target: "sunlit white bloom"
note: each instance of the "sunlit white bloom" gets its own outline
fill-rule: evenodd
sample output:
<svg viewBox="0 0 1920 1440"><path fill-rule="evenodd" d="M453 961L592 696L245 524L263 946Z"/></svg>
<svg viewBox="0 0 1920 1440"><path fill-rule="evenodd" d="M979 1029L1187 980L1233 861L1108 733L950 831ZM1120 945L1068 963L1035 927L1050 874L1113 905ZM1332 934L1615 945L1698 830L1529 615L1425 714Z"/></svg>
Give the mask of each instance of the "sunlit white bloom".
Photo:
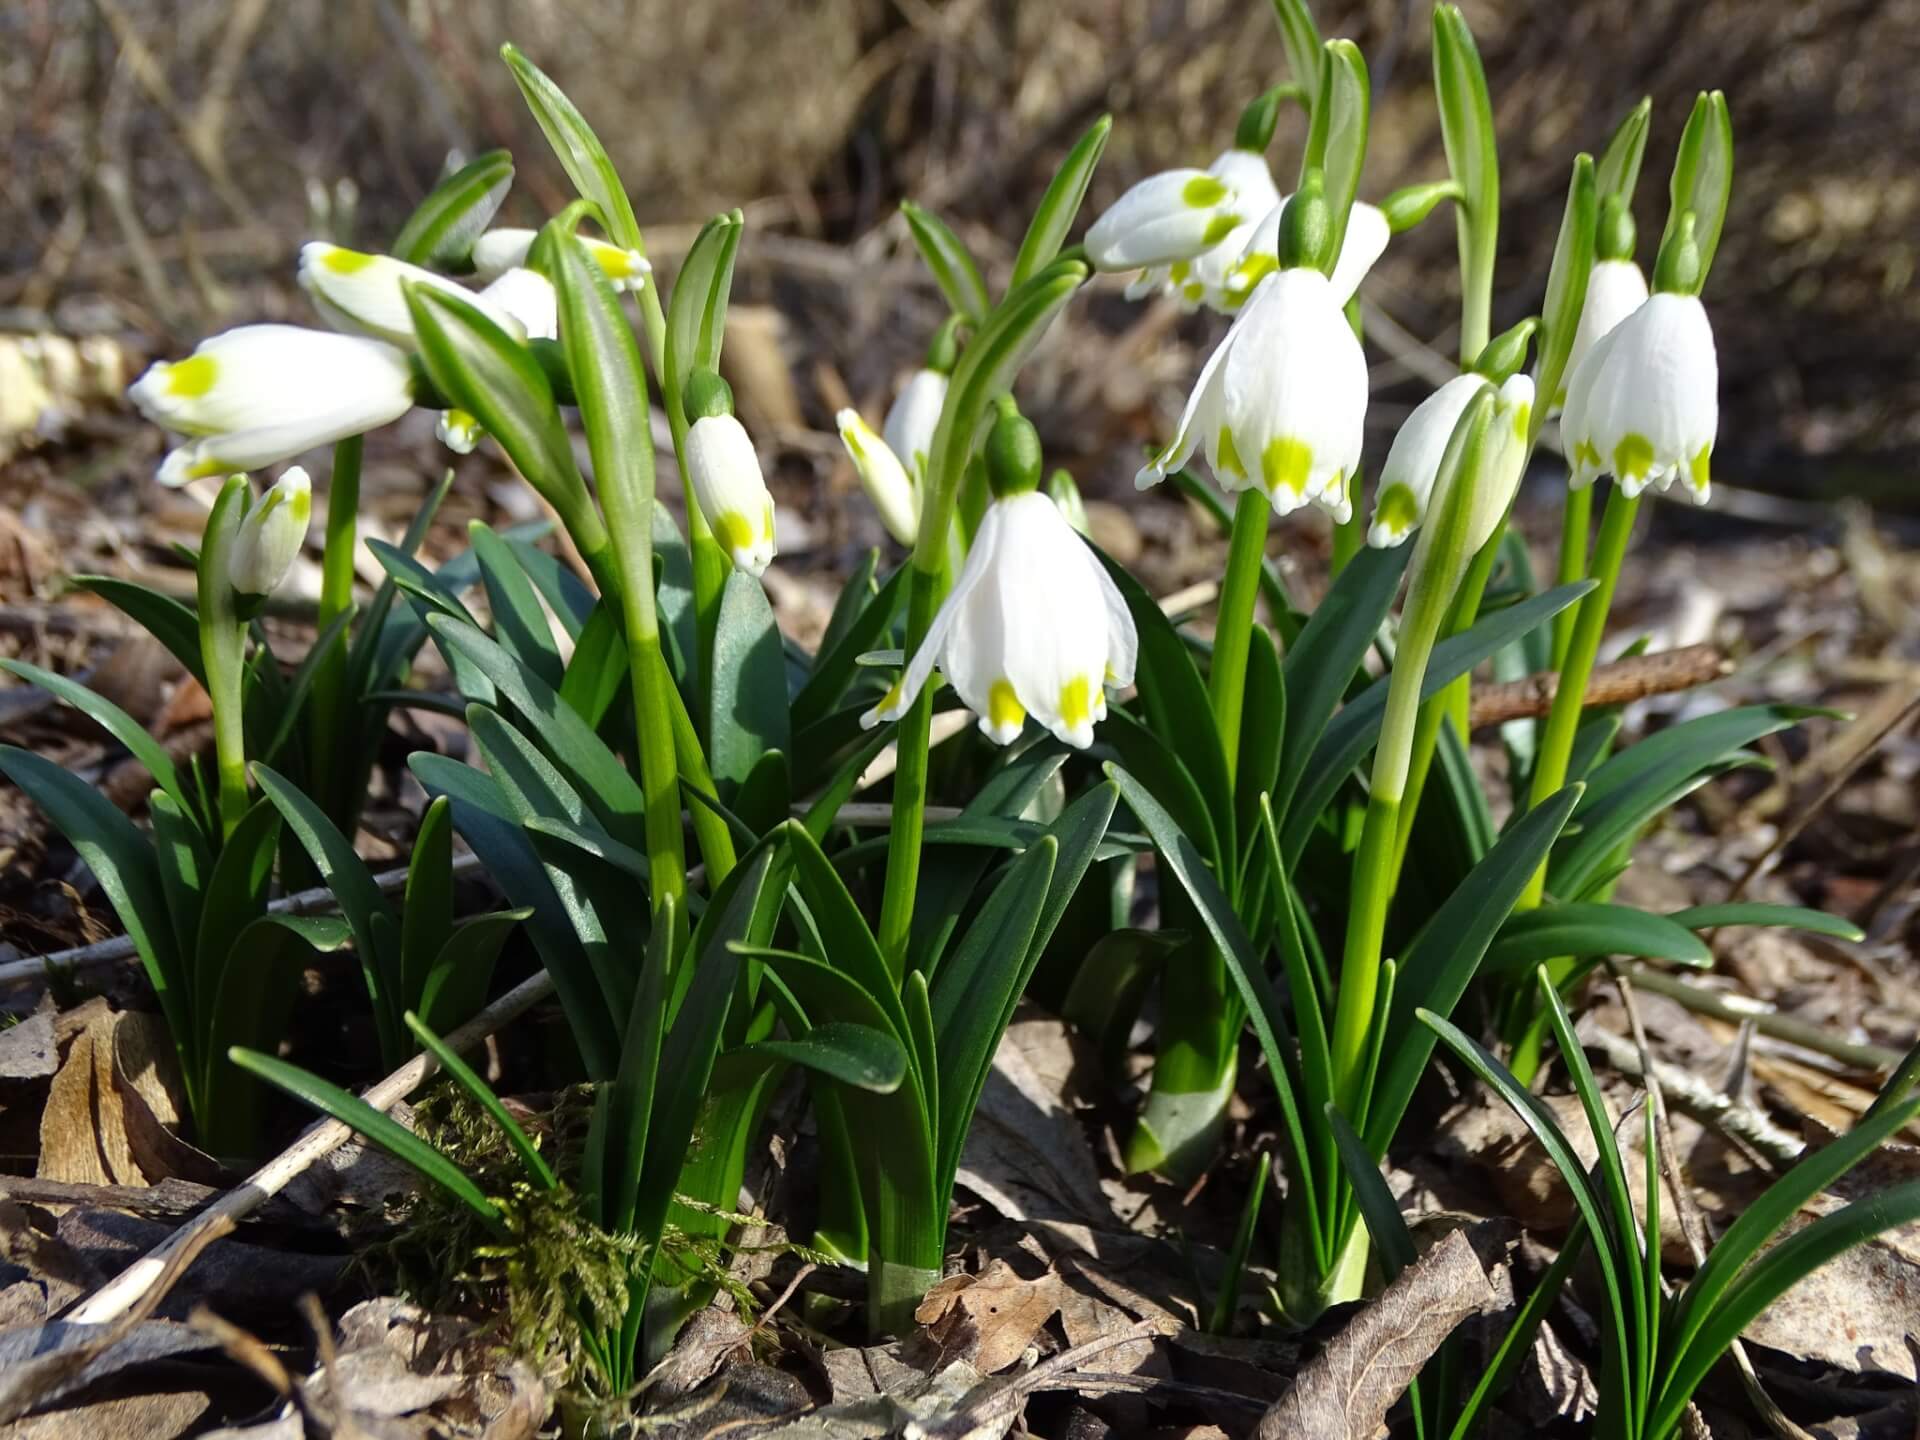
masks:
<svg viewBox="0 0 1920 1440"><path fill-rule="evenodd" d="M1329 279L1336 302L1344 307L1385 250L1390 237L1390 224L1384 212L1373 205L1357 202L1351 207L1340 253ZM1282 199L1263 215L1222 283L1223 301L1215 307L1230 311L1242 304L1262 279L1277 270L1281 219L1286 201Z"/></svg>
<svg viewBox="0 0 1920 1440"><path fill-rule="evenodd" d="M1526 374L1514 374L1499 387L1485 443L1481 471L1469 520L1468 552L1476 553L1487 543L1512 504L1522 480L1529 451L1532 414L1536 396L1534 381Z"/></svg>
<svg viewBox="0 0 1920 1440"><path fill-rule="evenodd" d="M1203 305L1229 312L1243 303L1252 283L1236 289L1232 280L1261 218L1282 204L1264 157L1247 150L1233 149L1221 154L1209 173L1232 189L1234 200L1232 212L1237 222L1216 241L1195 256L1148 268L1126 288L1128 299L1139 299L1159 289L1174 299L1189 312Z"/></svg>
<svg viewBox="0 0 1920 1440"><path fill-rule="evenodd" d="M414 344L413 326L402 285L408 281L453 295L477 307L515 340L527 339L525 328L506 308L433 271L385 256L355 251L316 240L302 246L297 281L307 291L323 318L336 329L369 335L406 348Z"/></svg>
<svg viewBox="0 0 1920 1440"><path fill-rule="evenodd" d="M861 718L865 727L898 718L920 693L936 665L979 720L980 729L1000 745L1013 742L1030 715L1064 743L1083 749L1092 743L1094 724L1107 714L1106 686L1123 687L1133 682L1138 636L1123 599L1091 550L1045 493L1029 491L994 501L983 517L962 572L900 679L880 705Z"/></svg>
<svg viewBox="0 0 1920 1440"><path fill-rule="evenodd" d="M1255 221L1278 198L1264 159L1253 152L1234 149L1223 153L1209 170L1177 169L1156 174L1134 184L1089 229L1084 244L1095 269L1112 272L1165 267L1192 261L1222 244L1236 230ZM1164 273L1146 283L1156 285L1172 278Z"/></svg>
<svg viewBox="0 0 1920 1440"><path fill-rule="evenodd" d="M487 231L474 243L472 258L479 280L485 285L509 270L524 266L539 232L532 229L502 228ZM583 235L577 237L617 291L639 289L652 269L650 262L637 251L629 250Z"/></svg>
<svg viewBox="0 0 1920 1440"><path fill-rule="evenodd" d="M1481 376L1465 373L1446 382L1411 412L1396 434L1379 475L1367 543L1379 549L1401 545L1425 517L1448 440L1472 398L1489 383Z"/></svg>
<svg viewBox="0 0 1920 1440"><path fill-rule="evenodd" d="M924 483L934 438L949 386L949 375L939 370L924 367L914 373L895 399L883 420L882 433L887 445L916 483Z"/></svg>
<svg viewBox="0 0 1920 1440"><path fill-rule="evenodd" d="M1268 277L1260 285L1200 373L1171 444L1135 477L1141 489L1156 483L1181 466L1202 445L1217 482L1229 492L1257 486L1282 516L1312 501L1343 523L1350 515L1350 482L1360 459L1368 391L1364 355L1327 277L1312 268L1291 268Z"/></svg>
<svg viewBox="0 0 1920 1440"><path fill-rule="evenodd" d="M472 453L485 433L475 416L461 409L450 408L440 413L436 426L436 438L455 454L464 455Z"/></svg>
<svg viewBox="0 0 1920 1440"><path fill-rule="evenodd" d="M272 593L285 578L301 548L308 530L311 510L311 484L306 469L295 465L284 472L278 481L248 509L237 530L230 553L229 578L233 589L242 595L263 596Z"/></svg>
<svg viewBox="0 0 1920 1440"><path fill-rule="evenodd" d="M871 429L855 409L841 409L835 416L839 434L863 486L889 533L902 545L912 547L917 537L920 503L919 488L892 447Z"/></svg>
<svg viewBox="0 0 1920 1440"><path fill-rule="evenodd" d="M695 497L714 534L739 569L757 577L763 573L775 554L774 503L766 485L752 441L738 419L730 414L712 414L695 420L686 437L686 461Z"/></svg>
<svg viewBox="0 0 1920 1440"><path fill-rule="evenodd" d="M158 474L164 484L181 484L197 477L260 469L349 436L361 434L395 420L413 404L413 378L405 354L380 340L272 324L240 327L204 340L187 360L154 363L128 392L146 417L167 429L199 437L167 454Z"/></svg>
<svg viewBox="0 0 1920 1440"><path fill-rule="evenodd" d="M479 294L479 300L499 307L517 321L527 339L557 339L557 295L553 285L545 276L524 267L516 267L505 272L490 283Z"/></svg>
<svg viewBox="0 0 1920 1440"><path fill-rule="evenodd" d="M1568 382L1597 342L1643 305L1649 297L1648 284L1638 265L1627 259L1599 260L1592 268L1587 291L1558 394L1555 398L1555 409L1563 407L1567 399Z"/></svg>
<svg viewBox="0 0 1920 1440"><path fill-rule="evenodd" d="M1612 473L1625 496L1633 497L1650 485L1665 489L1682 477L1695 503L1705 503L1710 489L1710 458L1717 430L1717 355L1709 320L1698 297L1658 292L1596 343L1570 381L1562 428L1574 488L1585 486L1603 474Z"/></svg>

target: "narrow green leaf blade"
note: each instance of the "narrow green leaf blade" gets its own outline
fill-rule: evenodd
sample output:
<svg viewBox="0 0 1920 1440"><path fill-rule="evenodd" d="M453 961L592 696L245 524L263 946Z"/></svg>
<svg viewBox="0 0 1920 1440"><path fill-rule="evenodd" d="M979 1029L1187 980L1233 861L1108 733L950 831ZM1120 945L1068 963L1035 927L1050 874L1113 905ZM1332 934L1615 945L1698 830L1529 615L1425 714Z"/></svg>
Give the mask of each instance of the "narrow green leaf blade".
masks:
<svg viewBox="0 0 1920 1440"><path fill-rule="evenodd" d="M901 212L929 270L952 310L976 326L985 324L991 305L985 282L977 264L964 243L940 217L910 201L902 201Z"/></svg>
<svg viewBox="0 0 1920 1440"><path fill-rule="evenodd" d="M470 269L472 247L496 214L514 179L514 168L510 151L498 149L484 153L441 180L414 210L389 249L393 256L409 263L450 272Z"/></svg>
<svg viewBox="0 0 1920 1440"><path fill-rule="evenodd" d="M559 87L510 43L500 50L527 104L579 194L596 205L614 241L624 248L644 251L642 237L629 200L608 155L587 121Z"/></svg>
<svg viewBox="0 0 1920 1440"><path fill-rule="evenodd" d="M1110 133L1113 117L1103 115L1083 134L1055 172L1029 224L1016 257L1009 282L1009 291L1019 287L1053 260L1059 252L1075 220Z"/></svg>

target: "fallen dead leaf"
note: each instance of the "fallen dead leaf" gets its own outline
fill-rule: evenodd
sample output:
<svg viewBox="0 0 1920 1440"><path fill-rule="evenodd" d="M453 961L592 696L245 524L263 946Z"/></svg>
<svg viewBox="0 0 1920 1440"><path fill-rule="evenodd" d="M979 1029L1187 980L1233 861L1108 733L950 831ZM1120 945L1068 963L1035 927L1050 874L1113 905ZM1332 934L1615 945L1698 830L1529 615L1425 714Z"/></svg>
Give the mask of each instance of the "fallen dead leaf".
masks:
<svg viewBox="0 0 1920 1440"><path fill-rule="evenodd" d="M1371 1440L1383 1427L1386 1413L1436 1349L1463 1319L1495 1309L1498 1297L1477 1255L1463 1232L1447 1234L1362 1311L1298 1375L1290 1392L1262 1417L1257 1433L1261 1440Z"/></svg>
<svg viewBox="0 0 1920 1440"><path fill-rule="evenodd" d="M940 1344L943 1356L968 1359L982 1376L995 1374L1019 1362L1041 1330L1061 1308L1061 1281L1052 1271L1032 1280L1022 1279L1003 1259L994 1259L981 1274L950 1277L934 1285L916 1312L916 1320L927 1328L929 1337Z"/></svg>
<svg viewBox="0 0 1920 1440"><path fill-rule="evenodd" d="M36 1178L97 1185L144 1186L174 1176L205 1184L221 1184L228 1178L218 1164L177 1137L181 1111L174 1098L174 1054L161 1017L139 1012L116 1012L101 1006L71 1040L65 1060L54 1077L42 1116Z"/></svg>

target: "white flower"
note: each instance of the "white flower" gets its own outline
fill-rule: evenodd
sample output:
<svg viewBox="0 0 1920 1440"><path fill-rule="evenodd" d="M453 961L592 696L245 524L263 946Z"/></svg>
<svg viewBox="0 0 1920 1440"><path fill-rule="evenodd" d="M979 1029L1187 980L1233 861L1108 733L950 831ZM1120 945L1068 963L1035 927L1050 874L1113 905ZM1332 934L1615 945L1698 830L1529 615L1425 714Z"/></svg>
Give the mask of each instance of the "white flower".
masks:
<svg viewBox="0 0 1920 1440"><path fill-rule="evenodd" d="M1638 265L1630 259L1599 260L1592 268L1587 291L1555 404L1556 410L1565 406L1569 381L1596 343L1645 303L1649 295L1648 285Z"/></svg>
<svg viewBox="0 0 1920 1440"><path fill-rule="evenodd" d="M1350 482L1360 459L1368 391L1365 357L1326 276L1311 268L1293 268L1269 276L1260 285L1200 373L1171 444L1135 477L1141 489L1158 482L1183 464L1202 443L1216 481L1229 492L1259 486L1277 513L1283 516L1312 500L1341 522L1350 515Z"/></svg>
<svg viewBox="0 0 1920 1440"><path fill-rule="evenodd" d="M1710 486L1710 458L1717 430L1717 356L1710 324L1698 297L1658 292L1596 343L1570 381L1562 428L1574 488L1585 486L1602 474L1611 473L1629 499L1651 485L1664 489L1683 477L1696 504L1706 502Z"/></svg>
<svg viewBox="0 0 1920 1440"><path fill-rule="evenodd" d="M1536 393L1533 379L1523 373L1509 377L1499 388L1483 451L1482 466L1469 523L1468 553L1477 553L1492 537L1494 531L1507 513L1518 490L1530 450L1529 434Z"/></svg>
<svg viewBox="0 0 1920 1440"><path fill-rule="evenodd" d="M435 272L385 256L354 251L316 240L302 246L297 281L308 292L321 316L336 329L368 335L409 348L416 342L403 288L405 280L450 294L475 306L516 341L527 339L525 327L505 307Z"/></svg>
<svg viewBox="0 0 1920 1440"><path fill-rule="evenodd" d="M1282 201L1263 156L1235 148L1220 155L1209 173L1229 186L1234 196L1232 213L1238 221L1215 242L1192 258L1150 267L1126 287L1127 299L1139 299L1157 290L1164 291L1189 312L1203 305L1229 312L1245 301L1250 284L1236 292L1230 283L1261 217L1276 209Z"/></svg>
<svg viewBox="0 0 1920 1440"><path fill-rule="evenodd" d="M1358 201L1351 207L1340 253L1329 280L1337 303L1344 307L1387 247L1391 232L1386 213L1374 206ZM1222 302L1215 307L1229 312L1241 305L1260 281L1278 268L1280 221L1287 200L1281 200L1265 213L1222 283Z"/></svg>
<svg viewBox="0 0 1920 1440"><path fill-rule="evenodd" d="M917 537L920 503L919 490L914 477L909 474L894 449L880 436L875 434L856 410L849 407L837 412L836 422L841 438L863 486L889 533L902 545L912 547Z"/></svg>
<svg viewBox="0 0 1920 1440"><path fill-rule="evenodd" d="M1150 269L1191 261L1218 246L1239 227L1254 222L1275 199L1275 190L1264 159L1250 151L1229 150L1221 155L1210 170L1178 169L1153 175L1133 185L1088 229L1084 246L1095 269L1103 271ZM1155 285L1171 277L1163 276L1148 282Z"/></svg>
<svg viewBox="0 0 1920 1440"><path fill-rule="evenodd" d="M501 228L488 231L476 240L471 257L482 284L490 282L509 270L524 266L539 232L531 229ZM577 237L608 278L616 291L638 290L652 270L650 262L637 251L629 250L583 235Z"/></svg>
<svg viewBox="0 0 1920 1440"><path fill-rule="evenodd" d="M475 416L465 410L450 408L441 412L436 425L436 438L455 454L464 455L472 453L485 433Z"/></svg>
<svg viewBox="0 0 1920 1440"><path fill-rule="evenodd" d="M502 309L518 323L527 339L557 339L557 295L552 283L544 276L525 267L508 269L479 292L478 300Z"/></svg>
<svg viewBox="0 0 1920 1440"><path fill-rule="evenodd" d="M949 386L949 376L942 371L923 367L911 377L895 399L884 419L882 433L886 444L916 483L924 483L934 438Z"/></svg>
<svg viewBox="0 0 1920 1440"><path fill-rule="evenodd" d="M233 589L244 596L265 596L275 590L286 576L300 550L308 530L311 510L311 489L308 474L303 467L294 466L285 471L275 485L249 508L239 526L230 551L229 579Z"/></svg>
<svg viewBox="0 0 1920 1440"><path fill-rule="evenodd" d="M765 484L753 443L738 419L727 412L699 417L689 430L685 444L687 465L694 495L717 540L730 555L737 568L757 577L763 573L775 554L774 503Z"/></svg>
<svg viewBox="0 0 1920 1440"><path fill-rule="evenodd" d="M1470 401L1488 382L1476 374L1464 374L1449 380L1413 410L1396 434L1379 475L1368 543L1376 548L1389 548L1401 544L1424 519L1448 440Z"/></svg>
<svg viewBox="0 0 1920 1440"><path fill-rule="evenodd" d="M899 717L919 694L937 664L965 704L979 716L980 729L999 744L1017 739L1029 714L1066 744L1085 749L1107 709L1105 686L1123 687L1133 682L1138 636L1123 599L1090 549L1044 493L1029 491L996 500L985 513L960 575L898 683L877 708L862 717L864 727Z"/></svg>
<svg viewBox="0 0 1920 1440"><path fill-rule="evenodd" d="M202 476L260 469L349 436L365 433L397 418L413 405L413 379L405 354L377 340L282 325L254 325L228 331L202 342L187 360L155 363L129 390L130 399L155 423L199 438L168 453L158 473L162 483L180 484Z"/></svg>

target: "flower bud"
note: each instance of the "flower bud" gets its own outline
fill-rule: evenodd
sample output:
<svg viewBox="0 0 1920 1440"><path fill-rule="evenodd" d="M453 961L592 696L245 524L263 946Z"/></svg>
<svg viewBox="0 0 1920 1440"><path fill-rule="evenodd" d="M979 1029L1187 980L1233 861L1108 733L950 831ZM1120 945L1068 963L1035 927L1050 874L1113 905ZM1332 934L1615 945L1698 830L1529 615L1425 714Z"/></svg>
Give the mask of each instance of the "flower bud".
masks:
<svg viewBox="0 0 1920 1440"><path fill-rule="evenodd" d="M478 279L484 284L490 283L508 271L525 265L538 234L534 229L502 228L487 231L475 242L472 257ZM588 236L575 236L599 266L616 291L638 290L652 269L650 262L638 251L628 250Z"/></svg>
<svg viewBox="0 0 1920 1440"><path fill-rule="evenodd" d="M311 494L309 477L303 467L293 466L249 509L240 522L230 551L229 580L236 594L253 597L271 594L283 582L302 546L310 524Z"/></svg>
<svg viewBox="0 0 1920 1440"><path fill-rule="evenodd" d="M416 343L402 282L408 281L451 294L476 306L512 338L523 341L528 337L525 326L504 306L430 270L385 256L349 250L324 242L310 242L302 247L297 282L308 292L321 316L335 329L369 335L406 348Z"/></svg>
<svg viewBox="0 0 1920 1440"><path fill-rule="evenodd" d="M836 418L839 434L861 482L889 534L903 546L912 547L916 540L921 499L914 480L888 442L874 433L857 411L849 407L839 411Z"/></svg>
<svg viewBox="0 0 1920 1440"><path fill-rule="evenodd" d="M989 484L995 497L1000 500L1037 490L1042 476L1043 454L1037 431L1007 397L1002 400L1000 411L983 447L983 452Z"/></svg>
<svg viewBox="0 0 1920 1440"><path fill-rule="evenodd" d="M503 273L480 292L478 300L498 307L518 322L528 340L557 340L557 295L552 282L538 272L517 266Z"/></svg>
<svg viewBox="0 0 1920 1440"><path fill-rule="evenodd" d="M934 368L922 368L910 378L887 412L882 429L886 444L916 483L924 485L934 440L950 383L949 374Z"/></svg>
<svg viewBox="0 0 1920 1440"><path fill-rule="evenodd" d="M691 424L685 444L688 479L695 499L719 543L739 569L757 577L763 573L776 553L773 500L766 486L753 442L732 412L731 392L725 381L711 371L695 371L686 385L686 409Z"/></svg>

